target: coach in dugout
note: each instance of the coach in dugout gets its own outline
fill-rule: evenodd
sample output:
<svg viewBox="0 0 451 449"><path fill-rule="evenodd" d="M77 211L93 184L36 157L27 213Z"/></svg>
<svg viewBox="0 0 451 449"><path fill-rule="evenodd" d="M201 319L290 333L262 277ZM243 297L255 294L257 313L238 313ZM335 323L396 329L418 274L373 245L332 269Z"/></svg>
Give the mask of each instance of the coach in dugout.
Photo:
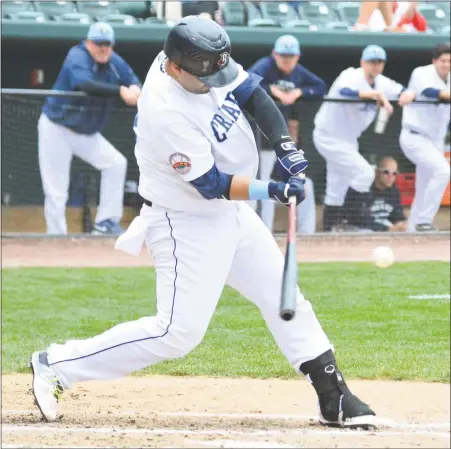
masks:
<svg viewBox="0 0 451 449"><path fill-rule="evenodd" d="M298 139L299 133L299 123L297 119L297 103L300 98L306 98L323 97L326 91L326 85L323 80L299 64L301 53L299 41L293 35L283 35L276 40L271 56L263 57L247 70L250 73L256 73L262 77L261 85L271 96L279 107L287 123L291 139L299 145ZM298 232L307 233L314 233L316 220L315 213L315 205L313 195L313 182L307 177L306 182L306 189L309 193L309 198L302 207L309 207L308 214L298 208ZM259 148L260 159L259 180L269 180L276 160L276 155L272 149L263 148ZM275 202L268 201L261 203L261 218L272 232L273 226ZM313 204L313 209L309 206Z"/></svg>
<svg viewBox="0 0 451 449"><path fill-rule="evenodd" d="M347 224L361 229L376 231L402 232L407 230L407 223L401 203L399 188L396 185L396 179L398 172L398 166L396 161L393 157L387 156L380 161L376 170L375 179L370 191L370 200L368 209L362 202L361 196L356 191L351 188L348 190L343 208L342 217Z"/></svg>
<svg viewBox="0 0 451 449"><path fill-rule="evenodd" d="M116 98L121 98L128 106L136 106L141 90L141 82L131 68L113 49L115 42L114 30L108 23L98 22L90 27L86 40L69 50L53 89L61 91L83 91L90 95L89 97L73 97L49 96L44 104L38 124L38 142L39 164L45 198L44 210L48 234L67 234L67 225L65 217L65 210L68 194L71 161L74 154L101 172L100 201L92 234L122 234L119 224L123 211L123 198L127 164L126 158L109 142L100 133L106 124Z"/></svg>

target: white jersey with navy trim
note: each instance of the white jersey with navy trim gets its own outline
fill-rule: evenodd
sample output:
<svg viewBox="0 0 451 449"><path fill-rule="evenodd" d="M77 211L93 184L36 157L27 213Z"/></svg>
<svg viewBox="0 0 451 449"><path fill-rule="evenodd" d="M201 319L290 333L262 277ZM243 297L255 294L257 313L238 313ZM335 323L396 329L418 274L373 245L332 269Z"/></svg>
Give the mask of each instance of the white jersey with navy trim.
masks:
<svg viewBox="0 0 451 449"><path fill-rule="evenodd" d="M412 103L403 108L402 127L416 131L428 137L435 142L439 142L443 145L450 121L450 108L449 104L432 105ZM430 65L418 67L413 71L408 86L408 90L416 93L416 100L429 100L431 99L421 94L425 89L432 88L440 90L449 90L451 85L450 80L450 75L449 73L446 82L439 76L434 65Z"/></svg>
<svg viewBox="0 0 451 449"><path fill-rule="evenodd" d="M239 65L239 75L233 83L223 88L212 88L208 94L193 94L183 89L179 83L165 73L164 65L165 55L161 52L152 65L146 78L138 104L138 114L134 129L137 137L135 152L140 172L139 191L141 196L160 206L180 211L212 211L217 204L228 200L220 199L206 200L189 182L205 174L215 163L219 170L228 174L236 174L255 177L258 167L258 154L254 135L249 124L232 93L249 75Z"/></svg>
<svg viewBox="0 0 451 449"><path fill-rule="evenodd" d="M351 142L355 142L374 120L376 115L376 105L373 103L343 103L323 102L323 103L315 118L315 128L322 130L332 137L336 137ZM390 99L397 98L403 89L402 85L381 74L376 77L374 86L371 86L366 79L362 68L355 68L351 67L343 71L334 82L329 91L328 96L335 98L348 98L339 92L344 88L361 91L368 91L373 90L382 92Z"/></svg>

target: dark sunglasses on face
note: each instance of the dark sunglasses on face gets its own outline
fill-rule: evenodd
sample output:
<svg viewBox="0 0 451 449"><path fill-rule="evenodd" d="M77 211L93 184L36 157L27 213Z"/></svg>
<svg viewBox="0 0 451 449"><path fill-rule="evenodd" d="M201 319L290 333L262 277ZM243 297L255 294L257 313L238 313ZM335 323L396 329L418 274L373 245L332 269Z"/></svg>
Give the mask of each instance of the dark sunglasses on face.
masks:
<svg viewBox="0 0 451 449"><path fill-rule="evenodd" d="M384 170L380 169L378 170L384 174L384 175L388 175L392 174L393 176L397 176L398 174L398 172L396 171Z"/></svg>
<svg viewBox="0 0 451 449"><path fill-rule="evenodd" d="M99 47L110 47L113 45L108 41L98 41L94 43Z"/></svg>

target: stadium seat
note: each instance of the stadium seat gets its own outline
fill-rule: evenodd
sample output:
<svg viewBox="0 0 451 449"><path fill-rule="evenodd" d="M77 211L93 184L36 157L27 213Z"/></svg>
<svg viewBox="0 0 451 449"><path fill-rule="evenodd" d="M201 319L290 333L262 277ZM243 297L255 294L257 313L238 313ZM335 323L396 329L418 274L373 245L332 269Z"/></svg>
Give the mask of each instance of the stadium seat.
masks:
<svg viewBox="0 0 451 449"><path fill-rule="evenodd" d="M55 20L59 21L77 23L88 24L92 22L93 21L90 15L83 13L79 13L75 12L77 13L71 13L63 14L59 16L55 16Z"/></svg>
<svg viewBox="0 0 451 449"><path fill-rule="evenodd" d="M225 25L237 26L241 26L246 25L246 16L245 9L244 5L240 2L221 2L220 6L223 20Z"/></svg>
<svg viewBox="0 0 451 449"><path fill-rule="evenodd" d="M351 31L352 27L350 23L349 22L339 21L335 21L333 22L329 22L323 25L325 26L322 26L326 29L340 30L347 31Z"/></svg>
<svg viewBox="0 0 451 449"><path fill-rule="evenodd" d="M441 29L445 26L449 25L449 18L443 9L438 8L434 5L430 4L420 3L417 8L420 13L424 16L427 21L428 25L433 31L437 31Z"/></svg>
<svg viewBox="0 0 451 449"><path fill-rule="evenodd" d="M359 17L360 13L360 4L355 2L339 2L334 8L340 21L348 23L350 25L354 25L357 21Z"/></svg>
<svg viewBox="0 0 451 449"><path fill-rule="evenodd" d="M246 1L248 2L244 2L244 5L248 22L254 19L258 18L262 18L261 11L254 3Z"/></svg>
<svg viewBox="0 0 451 449"><path fill-rule="evenodd" d="M292 6L285 2L261 2L260 6L262 17L266 19L271 19L280 25L283 25L283 23L294 20L299 19L298 15Z"/></svg>
<svg viewBox="0 0 451 449"><path fill-rule="evenodd" d="M28 1L3 1L2 0L1 5L2 14L7 15L11 14L15 14L24 11L33 11L35 10L33 5L32 2Z"/></svg>
<svg viewBox="0 0 451 449"><path fill-rule="evenodd" d="M282 26L285 28L297 28L295 29L300 30L305 29L303 30L317 31L318 29L317 25L312 25L308 20L302 19L295 19L297 20L288 21L283 23Z"/></svg>
<svg viewBox="0 0 451 449"><path fill-rule="evenodd" d="M100 20L104 22L127 25L132 26L138 23L138 20L134 17L130 15L124 14L111 14L101 18Z"/></svg>
<svg viewBox="0 0 451 449"><path fill-rule="evenodd" d="M107 15L115 14L119 14L119 11L117 7L113 2L103 1L91 2L93 1L77 1L77 8L79 13L83 13L87 14L96 19L100 17L103 17Z"/></svg>
<svg viewBox="0 0 451 449"><path fill-rule="evenodd" d="M248 26L251 27L277 27L278 25L274 20L270 19L260 18L256 17L248 21Z"/></svg>
<svg viewBox="0 0 451 449"><path fill-rule="evenodd" d="M153 25L158 24L167 25L166 19L154 17L149 17L145 19L144 19L143 23L147 25Z"/></svg>
<svg viewBox="0 0 451 449"><path fill-rule="evenodd" d="M13 14L9 14L9 18L16 21L23 21L41 23L46 22L46 17L44 13L33 11L21 11Z"/></svg>
<svg viewBox="0 0 451 449"><path fill-rule="evenodd" d="M72 1L35 1L34 3L36 11L43 13L50 19L54 19L54 17L59 15L68 13L77 12L75 5Z"/></svg>
<svg viewBox="0 0 451 449"><path fill-rule="evenodd" d="M132 16L136 18L140 18L144 19L150 16L150 7L146 4L149 2L143 1L138 2L134 1L121 1L117 2L114 2L115 7L118 9L119 13Z"/></svg>
<svg viewBox="0 0 451 449"><path fill-rule="evenodd" d="M306 2L298 7L298 11L300 18L309 20L312 24L319 25L323 25L329 22L337 21L336 15L332 9L327 6L324 2L315 1L313 2Z"/></svg>
<svg viewBox="0 0 451 449"><path fill-rule="evenodd" d="M443 1L432 1L422 2L431 5L433 5L440 9L444 10L448 15L451 13L451 2L450 2L446 0L445 1L441 0Z"/></svg>

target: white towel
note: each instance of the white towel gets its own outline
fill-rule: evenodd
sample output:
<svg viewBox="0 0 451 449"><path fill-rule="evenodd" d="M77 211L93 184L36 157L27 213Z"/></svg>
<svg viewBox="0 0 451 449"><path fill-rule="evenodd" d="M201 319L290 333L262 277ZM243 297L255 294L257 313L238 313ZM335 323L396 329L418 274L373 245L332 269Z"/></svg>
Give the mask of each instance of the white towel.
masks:
<svg viewBox="0 0 451 449"><path fill-rule="evenodd" d="M141 252L145 239L149 227L149 223L140 216L137 216L131 223L126 232L120 236L117 240L115 244L115 249L120 250L128 254L135 256L139 256Z"/></svg>

